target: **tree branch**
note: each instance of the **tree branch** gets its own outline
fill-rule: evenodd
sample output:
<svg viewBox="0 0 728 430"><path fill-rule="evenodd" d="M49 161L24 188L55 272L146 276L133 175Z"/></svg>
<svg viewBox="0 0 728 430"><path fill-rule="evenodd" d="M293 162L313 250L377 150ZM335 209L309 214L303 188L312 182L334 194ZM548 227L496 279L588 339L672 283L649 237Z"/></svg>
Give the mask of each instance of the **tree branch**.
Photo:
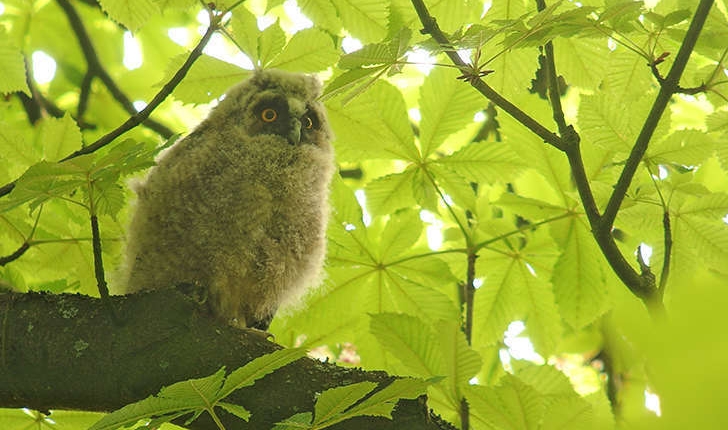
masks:
<svg viewBox="0 0 728 430"><path fill-rule="evenodd" d="M76 409L92 411L110 411L157 393L161 387L183 380L211 375L224 366L228 372L280 347L251 330L240 330L214 321L205 308L173 288L137 294L111 297L114 306L125 319L123 327L115 324L99 299L76 294L20 293L0 294L0 404L10 408L25 407L39 410ZM316 395L327 389L366 380L378 383L383 387L395 378L381 372L368 372L303 358L265 377L252 386L236 391L227 400L253 412L248 424L224 412L218 415L228 429L270 429L277 422L299 412L312 411ZM343 422L331 429L409 429L418 430L455 429L429 413L423 399L399 401L391 420L381 417L360 417ZM204 414L189 428L202 429L218 429Z"/></svg>
<svg viewBox="0 0 728 430"><path fill-rule="evenodd" d="M110 143L117 138L140 124L149 117L152 112L169 96L177 85L181 82L196 60L201 55L204 48L209 41L213 33L219 28L221 16L214 16L211 14L210 24L205 33L190 54L184 63L171 79L160 90L144 109L134 114L122 124L112 131L101 137L91 144L83 147L67 156L59 161L65 161L76 157L94 152ZM14 189L16 181L13 181L0 187L0 197L8 194Z"/></svg>
<svg viewBox="0 0 728 430"><path fill-rule="evenodd" d="M623 201L637 169L647 149L652 136L671 98L680 89L679 82L712 6L714 0L700 0L692 20L672 66L665 79L661 82L660 89L646 120L638 136L607 204L598 229L602 235L612 229L616 216Z"/></svg>
<svg viewBox="0 0 728 430"><path fill-rule="evenodd" d="M502 96L491 87L478 77L468 80L472 86L498 107L502 109L546 142L558 149L563 151L564 147L561 138L554 133L550 131L536 120ZM447 48L452 45L448 39L440 29L435 20L430 14L423 0L412 0L413 5L423 26L422 33L431 35L436 42L443 47ZM467 70L468 66L454 50L446 48L445 52L454 64L463 71Z"/></svg>
<svg viewBox="0 0 728 430"><path fill-rule="evenodd" d="M21 244L19 248L10 254L2 257L0 257L0 266L4 266L13 261L19 258L30 248L30 244L26 241Z"/></svg>
<svg viewBox="0 0 728 430"><path fill-rule="evenodd" d="M92 77L97 76L104 84L112 95L128 113L133 115L138 112L131 101L118 86L108 73L101 63L88 33L80 17L74 7L70 4L69 0L57 0L58 4L63 10L66 15L79 43L87 63L88 70L83 82L89 84ZM146 118L142 124L167 139L175 133L164 125L150 118ZM79 113L84 113L86 103L79 97ZM88 91L84 92L82 87L81 96L88 96ZM82 120L80 114L78 120Z"/></svg>

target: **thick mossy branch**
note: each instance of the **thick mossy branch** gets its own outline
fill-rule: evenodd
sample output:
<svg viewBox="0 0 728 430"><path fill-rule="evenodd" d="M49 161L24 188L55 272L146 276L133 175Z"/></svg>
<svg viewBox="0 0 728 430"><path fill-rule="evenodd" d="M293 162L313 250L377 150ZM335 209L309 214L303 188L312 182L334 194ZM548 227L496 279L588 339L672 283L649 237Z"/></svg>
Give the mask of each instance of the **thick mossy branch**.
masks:
<svg viewBox="0 0 728 430"><path fill-rule="evenodd" d="M39 410L74 409L93 411L110 411L157 393L160 388L179 381L211 375L224 366L228 372L281 347L265 339L259 332L236 329L212 320L206 309L175 289L123 296L112 296L110 300L122 319L121 325L115 323L99 299L76 294L18 293L0 294L0 407L25 407ZM223 412L220 418L228 429L271 429L274 423L300 412L312 411L316 395L330 388L362 381L373 381L384 386L393 379L388 374L340 367L305 358L268 375L252 386L236 391L226 401L244 406L253 413L248 424ZM338 429L427 429L450 428L447 424L435 424L422 400L401 400L396 407L393 420L371 417L360 417L332 427ZM214 429L215 424L204 415L189 428Z"/></svg>

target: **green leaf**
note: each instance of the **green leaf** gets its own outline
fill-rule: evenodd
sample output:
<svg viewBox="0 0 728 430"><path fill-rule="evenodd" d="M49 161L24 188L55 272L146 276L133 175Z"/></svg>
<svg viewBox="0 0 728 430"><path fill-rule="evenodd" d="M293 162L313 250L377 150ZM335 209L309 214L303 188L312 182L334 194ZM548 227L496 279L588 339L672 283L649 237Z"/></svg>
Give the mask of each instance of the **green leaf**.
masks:
<svg viewBox="0 0 728 430"><path fill-rule="evenodd" d="M419 319L409 315L389 313L371 314L370 331L377 339L384 349L399 359L412 375L428 378L443 374L443 363L442 350L438 348L438 343L435 339L435 334L429 326Z"/></svg>
<svg viewBox="0 0 728 430"><path fill-rule="evenodd" d="M21 51L14 46L11 40L3 29L0 29L0 94L8 94L13 92L20 91L27 95L31 94L26 81L26 75L25 64Z"/></svg>
<svg viewBox="0 0 728 430"><path fill-rule="evenodd" d="M196 61L181 83L176 87L173 94L179 100L185 103L203 104L207 103L223 94L230 87L246 78L251 72L232 64L203 54ZM187 53L173 58L167 72L169 78L175 73L187 58Z"/></svg>
<svg viewBox="0 0 728 430"><path fill-rule="evenodd" d="M702 261L716 268L724 269L724 265L728 258L728 229L725 224L721 219L708 220L703 217L686 215L687 216L680 216L673 224L673 239L678 248L677 252L683 252L687 251L695 255Z"/></svg>
<svg viewBox="0 0 728 430"><path fill-rule="evenodd" d="M436 323L434 328L437 334L443 359L443 368L448 378L443 382L450 385L451 393L456 394L460 394L460 389L466 386L473 377L480 371L482 364L482 360L479 354L471 348L467 341L458 320L441 320Z"/></svg>
<svg viewBox="0 0 728 430"><path fill-rule="evenodd" d="M346 414L351 417L363 415L370 416L380 416L390 418L392 411L400 399L413 399L424 395L430 382L425 381L413 378L397 379L359 404L350 409Z"/></svg>
<svg viewBox="0 0 728 430"><path fill-rule="evenodd" d="M374 389L377 385L375 382L364 381L348 385L329 389L321 393L315 405L314 413L315 419L313 425L319 425L330 421L337 422L336 418Z"/></svg>
<svg viewBox="0 0 728 430"><path fill-rule="evenodd" d="M257 55L253 58L258 60L259 66L264 66L268 64L272 61L280 54L286 43L286 38L285 34L281 28L278 20L275 23L265 28L260 34L258 38L257 51Z"/></svg>
<svg viewBox="0 0 728 430"><path fill-rule="evenodd" d="M297 2L302 12L314 22L316 23L317 28L325 30L332 34L339 34L342 26L342 22L334 5L330 0L301 0Z"/></svg>
<svg viewBox="0 0 728 430"><path fill-rule="evenodd" d="M278 423L274 426L272 430L291 430L310 429L313 415L310 411L305 413L299 413L292 416Z"/></svg>
<svg viewBox="0 0 728 430"><path fill-rule="evenodd" d="M259 39L263 33L258 27L256 17L244 7L237 7L234 11L227 28L228 33L231 37L236 45L249 57L254 64L260 65Z"/></svg>
<svg viewBox="0 0 728 430"><path fill-rule="evenodd" d="M514 375L506 374L495 388L479 386L467 386L466 397L470 406L473 420L486 428L503 429L537 429L546 411L546 405L544 400L534 388L524 383Z"/></svg>
<svg viewBox="0 0 728 430"><path fill-rule="evenodd" d="M358 162L363 158L377 159L419 160L419 153L414 143L414 138L401 92L393 85L380 81L372 85L369 90L345 104L338 98L328 100L326 104L330 121L336 137L337 160Z"/></svg>
<svg viewBox="0 0 728 430"><path fill-rule="evenodd" d="M479 183L487 183L508 182L518 174L525 166L523 161L512 149L509 145L499 142L479 142L467 145L451 155L438 159L434 162L446 167L472 182Z"/></svg>
<svg viewBox="0 0 728 430"><path fill-rule="evenodd" d="M579 107L578 124L583 134L583 141L598 145L607 149L623 152L630 152L635 134L630 123L630 109L620 105L606 95L601 94L592 96L586 95L582 96Z"/></svg>
<svg viewBox="0 0 728 430"><path fill-rule="evenodd" d="M100 0L100 4L104 10L112 19L121 24L132 32L135 32L143 26L149 18L159 13L159 10L156 3L151 0Z"/></svg>
<svg viewBox="0 0 728 430"><path fill-rule="evenodd" d="M555 56L557 72L564 76L568 84L588 89L595 89L601 84L605 71L609 65L607 52L609 52L606 45L602 39L572 38L558 38L554 43L554 51L559 54Z"/></svg>
<svg viewBox="0 0 728 430"><path fill-rule="evenodd" d="M545 414L539 428L541 430L576 430L592 428L594 419L592 406L585 400L579 397L569 397L567 398L559 398L548 405L548 413Z"/></svg>
<svg viewBox="0 0 728 430"><path fill-rule="evenodd" d="M117 214L121 211L125 203L125 191L121 185L116 182L102 181L97 181L93 183L94 191L95 200L94 205L96 215L109 215L115 219Z"/></svg>
<svg viewBox="0 0 728 430"><path fill-rule="evenodd" d="M224 402L218 402L217 405L229 413L230 413L245 421L249 421L251 414L248 410L241 406Z"/></svg>
<svg viewBox="0 0 728 430"><path fill-rule="evenodd" d="M605 56L608 61L606 69L606 74L603 84L604 92L611 94L615 103L622 104L631 102L644 95L644 88L651 86L651 75L644 58L622 47L619 47L614 51Z"/></svg>
<svg viewBox="0 0 728 430"><path fill-rule="evenodd" d="M686 166L695 166L699 165L712 155L716 147L714 140L708 135L701 131L695 130L678 130L670 135L666 138L655 145L650 145L647 152L646 158L650 159L659 164L663 163L668 164L676 163Z"/></svg>
<svg viewBox="0 0 728 430"><path fill-rule="evenodd" d="M289 348L276 351L257 358L242 367L235 370L228 376L218 394L218 398L224 398L234 391L247 386L253 385L255 381L280 368L303 357L306 353L304 349L296 348Z"/></svg>
<svg viewBox="0 0 728 430"><path fill-rule="evenodd" d="M525 302L529 305L525 322L529 336L536 349L541 355L546 356L553 352L561 335L562 329L561 317L556 305L552 286L544 279L548 274L534 271L534 274L525 266L519 266L520 277L523 281L525 293Z"/></svg>
<svg viewBox="0 0 728 430"><path fill-rule="evenodd" d="M558 223L563 225L564 231L564 241L562 253L555 265L551 279L557 304L565 321L575 329L581 328L595 320L607 310L608 305L602 256L589 230L580 219L572 218Z"/></svg>
<svg viewBox="0 0 728 430"><path fill-rule="evenodd" d="M343 69L355 69L367 66L386 64L390 65L397 61L396 53L393 53L389 44L380 43L363 46L361 49L341 56L338 66Z"/></svg>
<svg viewBox="0 0 728 430"><path fill-rule="evenodd" d="M488 260L488 267L480 267L476 265L477 272L486 279L475 295L475 302L474 309L479 309L475 316L474 326L481 328L474 332L478 343L487 346L502 341L503 333L511 322L523 315L527 307L522 298L524 286L517 267L520 262L514 258L494 258L484 254L479 260Z"/></svg>
<svg viewBox="0 0 728 430"><path fill-rule="evenodd" d="M417 203L414 197L412 184L416 170L415 168L408 168L403 172L397 173L374 179L366 186L367 206L368 210L372 213L380 215L391 213L402 208L415 206Z"/></svg>
<svg viewBox="0 0 728 430"><path fill-rule="evenodd" d="M294 35L279 55L272 59L265 67L302 72L315 72L323 70L328 67L338 59L339 55L333 44L331 37L322 31L312 28L299 31Z"/></svg>
<svg viewBox="0 0 728 430"><path fill-rule="evenodd" d="M46 160L51 161L57 161L67 156L71 153L81 148L83 144L81 133L74 119L67 113L61 118L44 118L40 125L40 131L38 138L42 143Z"/></svg>
<svg viewBox="0 0 728 430"><path fill-rule="evenodd" d="M475 113L485 105L485 99L471 87L456 79L458 72L448 68L435 68L425 80L420 92L420 110L422 119L420 125L420 145L423 156L430 156L443 143L448 136L460 130L467 124L471 122Z"/></svg>
<svg viewBox="0 0 728 430"><path fill-rule="evenodd" d="M377 41L381 40L386 34L386 27L388 2L384 0L331 0L338 11L344 26L353 36L361 40L365 43Z"/></svg>
<svg viewBox="0 0 728 430"><path fill-rule="evenodd" d="M65 197L78 187L86 184L85 171L67 163L54 163L43 161L32 166L20 177L11 193L0 204L0 212L4 212L31 201L31 208L35 208L51 198Z"/></svg>
<svg viewBox="0 0 728 430"><path fill-rule="evenodd" d="M161 389L157 396L151 396L143 400L127 405L120 409L105 416L94 424L89 430L114 430L120 427L135 424L140 420L149 417L165 417L160 419L165 422L182 415L204 409L216 395L223 382L225 372L222 368L214 374L204 378L182 381Z"/></svg>
<svg viewBox="0 0 728 430"><path fill-rule="evenodd" d="M389 220L380 238L379 257L380 261L389 261L399 256L407 250L412 248L421 235L423 228L418 212L411 210L406 210L392 215Z"/></svg>

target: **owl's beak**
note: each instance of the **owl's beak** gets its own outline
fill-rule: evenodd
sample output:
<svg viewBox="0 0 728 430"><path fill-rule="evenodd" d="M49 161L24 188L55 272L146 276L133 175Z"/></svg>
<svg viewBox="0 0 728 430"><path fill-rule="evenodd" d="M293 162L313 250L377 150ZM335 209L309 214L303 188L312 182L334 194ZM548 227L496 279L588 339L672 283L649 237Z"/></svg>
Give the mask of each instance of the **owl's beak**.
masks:
<svg viewBox="0 0 728 430"><path fill-rule="evenodd" d="M289 144L294 145L299 145L301 136L301 122L297 119L292 119L291 124L290 133L289 131L288 138Z"/></svg>

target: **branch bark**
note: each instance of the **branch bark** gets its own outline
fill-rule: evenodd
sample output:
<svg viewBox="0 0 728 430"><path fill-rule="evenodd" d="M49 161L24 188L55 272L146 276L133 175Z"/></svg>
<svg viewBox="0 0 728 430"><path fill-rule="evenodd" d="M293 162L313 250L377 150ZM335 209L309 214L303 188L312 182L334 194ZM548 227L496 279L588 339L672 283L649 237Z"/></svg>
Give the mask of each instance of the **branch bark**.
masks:
<svg viewBox="0 0 728 430"><path fill-rule="evenodd" d="M5 407L25 407L39 410L74 409L93 411L110 411L158 392L161 387L182 380L207 376L224 366L230 372L257 357L281 348L251 330L239 330L212 320L207 310L174 288L124 296L111 296L112 304L124 321L121 325L115 323L99 299L76 294L14 293L0 294L0 406ZM317 394L329 388L366 380L385 385L395 379L383 372L366 372L304 358L268 375L252 386L234 392L228 400L245 407L253 413L248 424L230 415L220 415L227 428L244 429L271 429L274 423L299 412L311 411ZM450 425L430 416L423 399L399 401L391 420L379 417L358 417L331 428L337 429L454 429ZM199 429L216 429L215 424L204 415L189 427Z"/></svg>

